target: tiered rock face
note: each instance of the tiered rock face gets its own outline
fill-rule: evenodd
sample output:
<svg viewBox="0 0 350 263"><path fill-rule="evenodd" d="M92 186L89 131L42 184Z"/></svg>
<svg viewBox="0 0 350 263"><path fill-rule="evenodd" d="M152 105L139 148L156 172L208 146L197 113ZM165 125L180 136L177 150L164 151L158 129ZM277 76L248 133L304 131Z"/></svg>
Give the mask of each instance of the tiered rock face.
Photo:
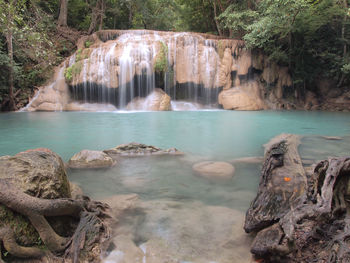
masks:
<svg viewBox="0 0 350 263"><path fill-rule="evenodd" d="M162 32L143 30L105 30L79 39L77 52L58 69L54 82L48 86L41 88L26 109L30 111L41 110L51 111L72 110L78 110L97 107L89 107L88 103L96 103L111 104L119 109L144 110L170 110L168 100L184 100L209 106L221 104L224 109L234 109L259 110L267 107L263 101L262 90L259 85L260 81L276 86L277 90L269 100L274 103L283 97L283 88L291 85L291 79L286 68L281 68L274 64L269 63L263 55L252 56L250 51L245 48L243 41L231 39L222 39L211 34ZM165 105L153 105L153 100L145 99L149 95L155 93L159 98L160 92L156 90L161 88L164 92L161 99ZM84 103L85 106L76 106L76 102ZM150 102L152 105L144 105ZM250 85L246 84L249 79ZM163 95L168 94L169 98Z"/></svg>

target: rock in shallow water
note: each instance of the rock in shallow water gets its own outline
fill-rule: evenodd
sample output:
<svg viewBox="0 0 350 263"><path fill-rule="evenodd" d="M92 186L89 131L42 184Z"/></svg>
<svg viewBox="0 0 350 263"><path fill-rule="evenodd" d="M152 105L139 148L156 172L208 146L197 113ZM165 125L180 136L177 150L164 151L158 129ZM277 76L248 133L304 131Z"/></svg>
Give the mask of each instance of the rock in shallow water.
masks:
<svg viewBox="0 0 350 263"><path fill-rule="evenodd" d="M233 167L230 163L222 162L207 161L205 162L201 162L193 165L193 171L198 175L206 178L217 179L229 179L233 177L235 170L234 165Z"/></svg>
<svg viewBox="0 0 350 263"><path fill-rule="evenodd" d="M300 142L298 136L290 134L282 134L272 139L266 146L265 160L263 165L261 178L257 195L247 212L244 229L248 232L257 231L277 221L293 207L304 201L300 197L304 195L307 185L307 180L297 148Z"/></svg>
<svg viewBox="0 0 350 263"><path fill-rule="evenodd" d="M115 236L114 241L116 248L103 262L107 263L111 262L128 263L133 262L162 263L167 262L171 263L186 262L200 263L205 262L231 263L235 262L246 263L251 262L251 256L249 250L251 239L242 229L243 220L244 216L242 212L221 206L209 206L199 202L181 202L166 200L156 200L148 201L136 200L132 195L128 196L108 198L109 202L120 200L123 205L112 207L112 211L116 211L119 221L114 231ZM124 212L120 213L120 206Z"/></svg>
<svg viewBox="0 0 350 263"><path fill-rule="evenodd" d="M113 157L116 156L128 156L132 157L135 156L156 155L182 155L183 153L179 151L175 148L172 148L164 150L154 146L142 144L141 143L131 142L133 143L123 144L111 149L105 150L103 152Z"/></svg>
<svg viewBox="0 0 350 263"><path fill-rule="evenodd" d="M71 168L99 168L110 167L116 164L116 161L111 158L110 156L105 153L101 151L83 150L76 154L69 160L68 165Z"/></svg>

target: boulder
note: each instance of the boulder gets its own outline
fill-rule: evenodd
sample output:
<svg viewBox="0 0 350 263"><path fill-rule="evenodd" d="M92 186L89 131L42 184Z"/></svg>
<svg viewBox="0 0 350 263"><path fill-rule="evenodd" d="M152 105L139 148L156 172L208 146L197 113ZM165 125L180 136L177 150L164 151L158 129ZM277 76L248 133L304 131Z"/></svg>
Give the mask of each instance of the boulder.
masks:
<svg viewBox="0 0 350 263"><path fill-rule="evenodd" d="M102 242L107 241L109 229L107 216L108 206L100 202L91 201L88 197L81 197L77 199L71 199L70 185L66 175L63 162L57 154L46 148L40 148L19 153L13 156L6 156L0 157L0 241L4 249L0 255L0 261L5 256L10 255L11 262L29 262L27 259L38 259L30 262L96 262L100 256L103 246ZM73 194L79 196L79 191L72 190ZM17 261L17 257L25 261Z"/></svg>
<svg viewBox="0 0 350 263"><path fill-rule="evenodd" d="M231 110L261 110L266 108L265 104L261 98L260 94L259 85L256 81L252 82L248 82L243 85L226 90L223 90L219 95L218 101L220 105L222 105L224 109Z"/></svg>
<svg viewBox="0 0 350 263"><path fill-rule="evenodd" d="M29 195L46 199L63 198L67 198L71 197L70 188L62 159L55 153L47 149L42 148L19 153L14 156L6 156L0 157L0 179L11 180L20 190ZM16 240L20 245L31 246L36 245L39 239L39 235L30 222L28 218L7 208L6 206L0 205L0 228L4 226L10 226L14 233Z"/></svg>
<svg viewBox="0 0 350 263"><path fill-rule="evenodd" d="M127 106L127 110L135 110L154 111L167 111L171 110L171 100L170 96L166 94L163 90L157 88L145 98L140 98L138 97L132 100Z"/></svg>
<svg viewBox="0 0 350 263"><path fill-rule="evenodd" d="M229 163L224 162L204 161L206 162L202 162L194 164L192 168L195 174L196 174L203 177L211 179L229 179L233 177L235 170L234 166Z"/></svg>
<svg viewBox="0 0 350 263"><path fill-rule="evenodd" d="M172 148L164 150L154 146L142 144L141 143L131 142L133 143L124 144L117 146L116 147L111 149L106 150L102 151L112 157L119 156L131 156L129 157L138 156L161 155L182 155L183 153L179 151L175 148Z"/></svg>
<svg viewBox="0 0 350 263"><path fill-rule="evenodd" d="M109 156L105 153L101 151L83 150L76 154L69 160L68 165L71 168L101 168L110 167L116 164L116 161L114 160Z"/></svg>
<svg viewBox="0 0 350 263"><path fill-rule="evenodd" d="M16 186L21 188L21 190L27 194L37 197L46 199L67 198L71 198L69 182L64 168L64 164L61 158L57 154L46 148L41 148L37 149L31 150L19 153L13 156L5 156L0 158L0 179L6 179L11 178L16 185Z"/></svg>

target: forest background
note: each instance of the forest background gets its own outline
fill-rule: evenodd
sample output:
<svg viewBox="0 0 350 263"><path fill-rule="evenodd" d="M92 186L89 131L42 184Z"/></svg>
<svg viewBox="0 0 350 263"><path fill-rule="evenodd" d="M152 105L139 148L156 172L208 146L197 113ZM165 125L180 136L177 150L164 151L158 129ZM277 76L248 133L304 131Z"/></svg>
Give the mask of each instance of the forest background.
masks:
<svg viewBox="0 0 350 263"><path fill-rule="evenodd" d="M14 110L24 105L35 89L49 79L52 75L54 66L59 65L64 59L75 51L75 42L82 36L103 29L148 29L181 32L185 31L209 33L228 38L243 39L248 47L254 50L262 50L271 60L288 67L293 80L293 87L306 90L312 90L317 93L317 86L323 81L330 81L334 88L348 90L350 82L350 58L349 54L350 32L350 12L348 0L0 0L0 110Z"/></svg>

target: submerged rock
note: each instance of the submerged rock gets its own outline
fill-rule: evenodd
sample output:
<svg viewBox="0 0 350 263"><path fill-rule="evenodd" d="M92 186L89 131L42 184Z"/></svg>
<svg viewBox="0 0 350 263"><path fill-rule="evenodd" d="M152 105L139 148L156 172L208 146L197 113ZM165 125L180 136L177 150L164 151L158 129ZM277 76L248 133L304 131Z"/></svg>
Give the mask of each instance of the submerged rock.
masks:
<svg viewBox="0 0 350 263"><path fill-rule="evenodd" d="M229 179L233 177L235 170L234 166L229 163L224 162L204 161L206 162L201 162L193 165L192 169L197 175L211 179Z"/></svg>
<svg viewBox="0 0 350 263"><path fill-rule="evenodd" d="M251 243L251 238L243 232L242 225L244 216L242 212L221 206L209 206L199 202L183 202L164 200L139 201L135 204L134 197L130 196L130 198L123 207L127 208L119 219L114 232L115 237L113 241L116 247L103 262L121 262L125 263L136 262L162 263L167 262L217 262L224 263L235 262L246 263L251 262L251 256L249 252L249 247ZM123 196L120 200L127 200ZM115 209L119 211L118 204ZM115 196L113 199L118 200Z"/></svg>
<svg viewBox="0 0 350 263"><path fill-rule="evenodd" d="M103 152L113 157L116 156L131 156L129 157L138 156L159 155L182 155L183 153L179 151L175 148L172 148L164 150L154 146L142 144L140 143L133 142L128 144L123 144L111 149L105 150Z"/></svg>
<svg viewBox="0 0 350 263"><path fill-rule="evenodd" d="M71 168L102 168L114 166L117 162L110 157L110 156L105 153L101 151L83 150L76 154L69 160L68 165Z"/></svg>

